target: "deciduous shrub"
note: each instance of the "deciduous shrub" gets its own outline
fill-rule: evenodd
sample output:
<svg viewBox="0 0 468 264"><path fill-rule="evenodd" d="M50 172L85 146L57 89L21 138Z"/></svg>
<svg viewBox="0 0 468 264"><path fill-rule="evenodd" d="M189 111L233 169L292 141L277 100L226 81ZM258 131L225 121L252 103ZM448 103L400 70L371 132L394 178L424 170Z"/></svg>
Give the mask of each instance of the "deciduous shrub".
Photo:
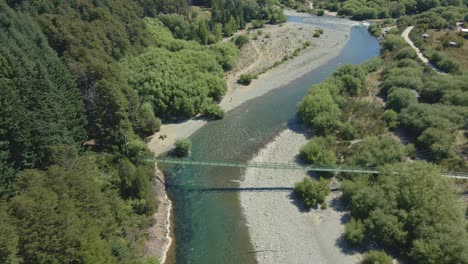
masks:
<svg viewBox="0 0 468 264"><path fill-rule="evenodd" d="M398 123L398 115L395 111L390 109L391 110L386 110L382 116L382 119L386 122L387 126L389 129L393 129L397 127Z"/></svg>
<svg viewBox="0 0 468 264"><path fill-rule="evenodd" d="M396 57L398 60L407 59L405 58L413 59L417 57L417 55L413 48L409 47L406 47L401 49L397 52Z"/></svg>
<svg viewBox="0 0 468 264"><path fill-rule="evenodd" d="M319 135L324 135L335 131L341 126L340 119L341 112L338 105L334 101L330 92L331 89L338 89L331 84L325 83L314 86L298 105L298 113L299 117L305 124L314 129L315 132Z"/></svg>
<svg viewBox="0 0 468 264"><path fill-rule="evenodd" d="M255 79L258 77L254 74L241 74L238 81L236 81L240 84L245 85L249 85L253 79Z"/></svg>
<svg viewBox="0 0 468 264"><path fill-rule="evenodd" d="M235 40L235 44L238 48L242 48L243 46L249 42L249 37L247 35L243 34L238 36L237 36Z"/></svg>
<svg viewBox="0 0 468 264"><path fill-rule="evenodd" d="M418 103L417 102L416 93L412 90L404 88L392 88L389 93L387 99L387 106L397 112L399 112L404 108L406 108L412 104Z"/></svg>
<svg viewBox="0 0 468 264"><path fill-rule="evenodd" d="M369 33L374 36L377 37L379 37L382 33L379 25L377 24L370 24L368 28Z"/></svg>
<svg viewBox="0 0 468 264"><path fill-rule="evenodd" d="M188 156L190 152L192 144L190 140L188 139L179 139L175 142L175 146L174 153L176 156Z"/></svg>
<svg viewBox="0 0 468 264"><path fill-rule="evenodd" d="M203 111L203 115L210 119L222 119L224 116L224 110L217 104L211 104L207 106L206 106L204 110Z"/></svg>
<svg viewBox="0 0 468 264"><path fill-rule="evenodd" d="M447 56L447 55L437 51L433 51L433 52L429 59L431 63L433 63L436 67L445 72L450 73L459 73L460 71L460 64Z"/></svg>
<svg viewBox="0 0 468 264"><path fill-rule="evenodd" d="M345 225L345 237L347 241L354 245L361 245L365 236L366 229L364 224L361 219L356 219L352 217L350 221Z"/></svg>
<svg viewBox="0 0 468 264"><path fill-rule="evenodd" d="M372 250L373 251L366 252L362 261L361 260L361 264L392 264L393 262L392 258L382 251Z"/></svg>
<svg viewBox="0 0 468 264"><path fill-rule="evenodd" d="M368 137L362 141L353 145L349 150L349 156L345 161L351 164L368 167L374 167L386 164L394 163L399 162L404 154L404 146L399 142L391 138L387 137Z"/></svg>
<svg viewBox="0 0 468 264"><path fill-rule="evenodd" d="M446 178L440 176L439 168L424 162L416 161L385 166L380 169L381 173L378 177L360 176L343 182L343 196L346 200L352 216L362 219L366 227L366 231L372 239L384 245L399 249L400 253L408 255L413 263L468 263L468 234L466 229L465 208L460 207L455 195L453 182Z"/></svg>
<svg viewBox="0 0 468 264"><path fill-rule="evenodd" d="M259 28L263 28L265 24L266 23L262 20L253 20L252 23L252 27L256 29Z"/></svg>
<svg viewBox="0 0 468 264"><path fill-rule="evenodd" d="M324 202L326 197L330 192L330 188L328 185L328 181L322 178L318 180L308 178L304 178L303 181L295 184L294 192L298 195L303 202L306 208L310 208L316 205Z"/></svg>
<svg viewBox="0 0 468 264"><path fill-rule="evenodd" d="M309 142L300 149L300 155L303 160L311 164L326 166L332 165L336 165L336 157L332 147L331 146L336 139L332 138L326 138L317 136L312 138Z"/></svg>

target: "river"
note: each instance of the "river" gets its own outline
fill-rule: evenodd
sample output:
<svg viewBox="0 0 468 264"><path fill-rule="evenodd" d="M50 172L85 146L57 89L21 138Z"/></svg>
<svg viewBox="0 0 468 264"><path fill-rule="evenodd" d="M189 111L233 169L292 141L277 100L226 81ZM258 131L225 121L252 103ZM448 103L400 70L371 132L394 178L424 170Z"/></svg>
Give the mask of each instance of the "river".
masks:
<svg viewBox="0 0 468 264"><path fill-rule="evenodd" d="M164 169L169 186L168 193L174 203L175 258L169 258L168 262L205 264L218 263L229 264L256 263L255 254L249 253L252 248L242 214L238 194L238 180L242 179L243 169L236 168L202 167L181 165L164 166ZM339 55L322 66L283 87L251 100L226 113L224 119L208 123L190 137L193 144L191 158L195 160L206 160L247 162L267 143L277 134L288 126L294 119L297 104L313 84L323 81L338 67L343 64L359 64L379 54L379 44L367 31L365 26L353 26L347 44ZM341 23L346 23L344 19L325 17L287 17L290 21L313 24L324 28L337 27Z"/></svg>

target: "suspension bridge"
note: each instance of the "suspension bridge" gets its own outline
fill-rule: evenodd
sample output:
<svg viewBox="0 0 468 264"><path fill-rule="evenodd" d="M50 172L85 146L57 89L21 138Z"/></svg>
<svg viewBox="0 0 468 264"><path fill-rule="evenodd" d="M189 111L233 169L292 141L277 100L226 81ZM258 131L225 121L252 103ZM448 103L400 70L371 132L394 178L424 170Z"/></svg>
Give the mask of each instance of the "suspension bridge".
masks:
<svg viewBox="0 0 468 264"><path fill-rule="evenodd" d="M370 174L379 174L380 172L378 168L370 168L346 166L321 166L307 165L288 163L276 163L254 162L244 163L236 162L214 161L197 161L184 159L166 158L147 159L148 162L156 162L162 164L175 164L195 166L227 167L246 168L274 169L277 170L298 170L309 171L326 172L347 173ZM441 176L458 179L468 179L468 173L460 172L442 172Z"/></svg>

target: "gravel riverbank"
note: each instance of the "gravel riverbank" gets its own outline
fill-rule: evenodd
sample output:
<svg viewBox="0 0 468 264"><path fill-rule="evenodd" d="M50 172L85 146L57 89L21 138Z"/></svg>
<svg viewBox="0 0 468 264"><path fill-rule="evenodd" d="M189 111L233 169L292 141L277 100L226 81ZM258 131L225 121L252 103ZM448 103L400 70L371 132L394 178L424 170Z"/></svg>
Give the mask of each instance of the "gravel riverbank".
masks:
<svg viewBox="0 0 468 264"><path fill-rule="evenodd" d="M234 70L226 74L226 80L228 84L228 91L220 105L226 112L249 100L262 95L271 90L279 88L309 72L321 66L338 55L345 46L349 37L352 21L348 24L344 23L339 29L326 29L320 38L311 37L317 26L308 24L288 22L281 26L269 26L263 29L261 36L256 32L251 32L252 36L256 34L257 38L243 48L239 57L238 64ZM183 122L163 125L158 133L147 139L149 149L157 156L170 150L177 139L188 137L203 126L207 121L195 118ZM171 241L169 230L170 203L160 185L159 189L164 195L160 197L160 210L154 217L157 224L150 231L150 239L147 244L147 252L151 255L164 259ZM303 46L306 41L310 41L310 46L304 49L295 57L287 60L262 74L248 86L241 86L236 83L241 73L258 73L271 66L285 56L289 56L297 49ZM160 139L159 135L165 135L165 139ZM301 263L299 262L285 261L285 263ZM269 263L278 263L276 260Z"/></svg>
<svg viewBox="0 0 468 264"><path fill-rule="evenodd" d="M323 210L319 209L305 210L294 195L292 189L295 183L306 177L310 177L305 171L272 170L248 168L240 187L246 191L240 191L240 199L252 243L256 252L256 257L259 263L313 263L317 264L326 263L358 263L360 255L348 250L347 246L342 237L344 230L344 223L349 217L343 208L339 198L340 192L334 192L327 198L328 209ZM295 131L288 129L281 133L263 149L259 152L252 162L266 162L291 163L296 162L296 156L301 146L307 142L306 136L300 131Z"/></svg>
<svg viewBox="0 0 468 264"><path fill-rule="evenodd" d="M312 38L312 32L318 27L311 24L288 22L281 26L272 26L262 29L262 37L258 37L256 41L252 39L251 44L241 50L238 63L243 65L226 74L226 79L228 86L228 91L219 105L226 111L230 110L249 100L281 87L324 64L338 55L345 46L349 37L350 29L354 22L344 23L337 29L326 29L320 38ZM162 125L160 131L148 139L148 147L157 156L170 150L177 139L186 138L206 124L204 119L194 118L183 122ZM285 56L290 56L297 48L302 47L306 41L310 41L311 45L302 51L295 57L288 60L258 76L249 86L242 86L236 83L241 73L255 73L270 66ZM245 54L251 54L256 59L251 59ZM160 139L159 135L165 135L165 139Z"/></svg>

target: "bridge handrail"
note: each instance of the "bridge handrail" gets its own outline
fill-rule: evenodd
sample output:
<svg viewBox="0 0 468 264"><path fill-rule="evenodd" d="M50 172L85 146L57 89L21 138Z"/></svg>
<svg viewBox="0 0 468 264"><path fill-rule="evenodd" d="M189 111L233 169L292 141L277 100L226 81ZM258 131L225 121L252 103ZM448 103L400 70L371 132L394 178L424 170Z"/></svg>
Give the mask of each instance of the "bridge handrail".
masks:
<svg viewBox="0 0 468 264"><path fill-rule="evenodd" d="M205 166L230 167L247 168L281 169L290 170L308 170L330 172L360 173L367 174L377 174L381 172L376 168L369 167L365 168L364 167L346 166L320 166L300 164L282 163L253 162L247 163L243 163L220 161L197 161L180 159L168 158L161 159L160 157L155 159L148 159L145 161L151 162L155 162L173 164L198 165ZM442 172L441 175L445 177L453 178L458 179L468 179L468 173L460 172Z"/></svg>

